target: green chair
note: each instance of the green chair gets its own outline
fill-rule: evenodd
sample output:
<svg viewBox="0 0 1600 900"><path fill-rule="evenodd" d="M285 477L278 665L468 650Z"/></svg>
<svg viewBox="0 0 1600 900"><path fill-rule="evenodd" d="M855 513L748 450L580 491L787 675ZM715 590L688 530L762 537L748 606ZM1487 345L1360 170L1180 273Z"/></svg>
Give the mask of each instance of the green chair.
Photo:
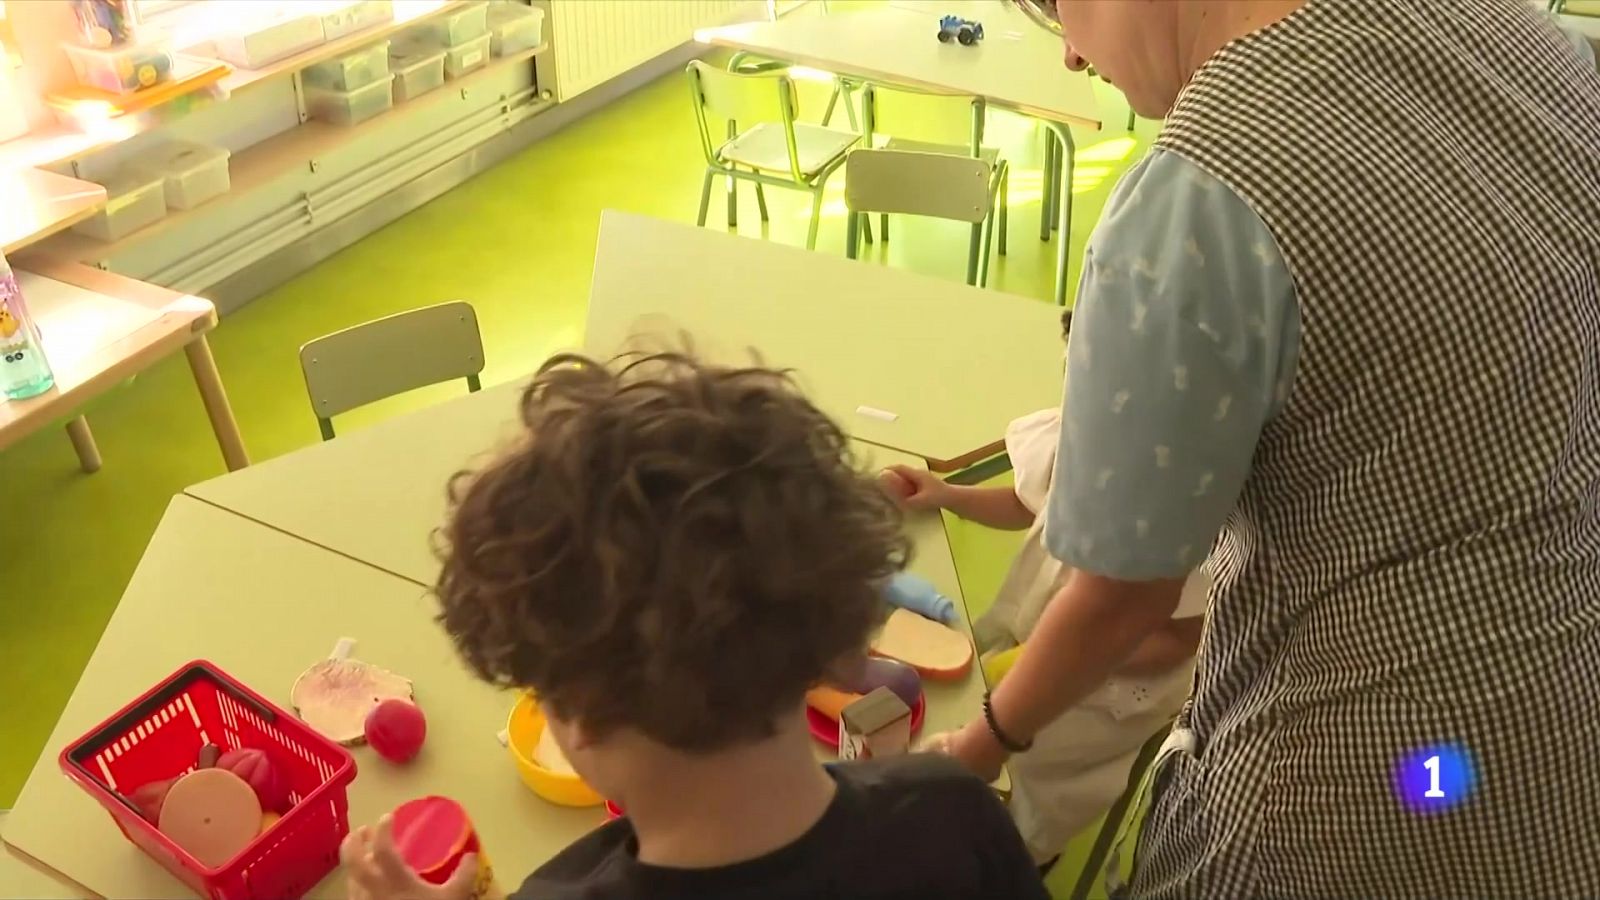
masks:
<svg viewBox="0 0 1600 900"><path fill-rule="evenodd" d="M375 401L426 386L464 377L470 393L481 389L480 374L484 367L484 354L475 310L469 303L456 301L400 313L341 330L306 343L300 350L300 363L312 406L324 441L335 438L332 417Z"/></svg>
<svg viewBox="0 0 1600 900"><path fill-rule="evenodd" d="M725 72L696 59L687 65L702 148L707 163L696 224L705 225L714 177L728 178L728 225L737 225L735 183L741 179L755 183L762 221L768 220L762 185L810 191L813 198L806 247L814 249L821 211L823 191L828 177L842 164L848 151L860 140L860 135L796 121L797 96L793 81L782 71L753 73ZM712 139L710 115L727 120L727 139L719 144ZM740 121L748 125L740 132Z"/></svg>
<svg viewBox="0 0 1600 900"><path fill-rule="evenodd" d="M987 283L993 200L993 165L984 159L958 155L903 150L860 149L850 153L846 166L845 204L847 209L846 257L857 259L860 235L865 218L872 213L917 215L969 222L971 229L966 283L981 286Z"/></svg>
<svg viewBox="0 0 1600 900"><path fill-rule="evenodd" d="M1001 255L1006 254L1009 225L1008 202L1009 167L996 148L983 146L987 107L982 98L958 95L941 95L869 83L863 90L862 105L865 125L864 144L872 148L944 154L982 159L992 167L991 214L998 217L998 248ZM889 236L888 217L880 217L880 236L886 243ZM976 256L969 260L969 271L975 271ZM995 231L995 223L989 223L991 234ZM871 229L864 229L869 241Z"/></svg>

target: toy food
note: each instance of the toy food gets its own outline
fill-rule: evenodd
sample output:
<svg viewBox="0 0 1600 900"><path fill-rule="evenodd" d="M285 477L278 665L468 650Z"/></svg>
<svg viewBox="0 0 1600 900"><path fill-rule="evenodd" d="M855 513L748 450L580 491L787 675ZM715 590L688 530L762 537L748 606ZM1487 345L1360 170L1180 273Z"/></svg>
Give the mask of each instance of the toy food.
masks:
<svg viewBox="0 0 1600 900"><path fill-rule="evenodd" d="M846 691L827 685L819 685L806 692L806 704L831 719L837 720L844 707L860 699L862 694Z"/></svg>
<svg viewBox="0 0 1600 900"><path fill-rule="evenodd" d="M128 797L144 818L154 824L158 822L167 795L177 779L169 778L146 783L130 793Z"/></svg>
<svg viewBox="0 0 1600 900"><path fill-rule="evenodd" d="M297 679L291 691L291 702L298 716L330 739L343 745L359 745L365 738L365 725L368 714L374 706L388 699L411 700L413 695L412 684L408 679L369 664L350 659L331 658L314 664Z"/></svg>
<svg viewBox="0 0 1600 900"><path fill-rule="evenodd" d="M965 674L972 664L973 646L964 634L905 609L896 609L891 614L883 629L873 641L871 649L876 654L903 662L913 667L924 677L932 679L955 679Z"/></svg>
<svg viewBox="0 0 1600 900"><path fill-rule="evenodd" d="M865 657L842 669L836 680L838 686L855 695L865 695L880 687L886 687L893 691L908 707L914 705L922 692L921 678L915 669L904 663L885 658Z"/></svg>
<svg viewBox="0 0 1600 900"><path fill-rule="evenodd" d="M397 764L409 762L420 751L426 735L426 720L420 709L414 702L400 699L387 699L372 707L365 718L364 733L368 743L382 758Z"/></svg>
<svg viewBox="0 0 1600 900"><path fill-rule="evenodd" d="M534 750L533 758L536 763L546 769L557 774L576 777L576 773L555 739L552 731L548 726L543 728Z"/></svg>
<svg viewBox="0 0 1600 900"><path fill-rule="evenodd" d="M263 834L279 821L281 817L277 812L267 811L262 814L260 822L258 834Z"/></svg>
<svg viewBox="0 0 1600 900"><path fill-rule="evenodd" d="M166 796L157 824L160 831L208 868L221 866L242 851L261 831L262 809L254 791L241 778L229 771L216 767L196 770L178 779Z"/></svg>
<svg viewBox="0 0 1600 900"><path fill-rule="evenodd" d="M447 881L465 856L476 853L479 871L472 897L479 898L498 896L493 880L493 873L487 855L482 851L478 835L464 809L456 802L442 796L429 796L410 801L396 808L392 815L393 835L396 847L409 868L425 881L439 885Z"/></svg>
<svg viewBox="0 0 1600 900"><path fill-rule="evenodd" d="M880 687L844 709L839 718L839 758L845 760L878 758L909 753L912 728L910 707L888 688Z"/></svg>
<svg viewBox="0 0 1600 900"><path fill-rule="evenodd" d="M216 765L237 775L253 789L263 809L272 813L281 813L289 808L289 785L265 751L258 749L242 748L228 751L219 758Z"/></svg>

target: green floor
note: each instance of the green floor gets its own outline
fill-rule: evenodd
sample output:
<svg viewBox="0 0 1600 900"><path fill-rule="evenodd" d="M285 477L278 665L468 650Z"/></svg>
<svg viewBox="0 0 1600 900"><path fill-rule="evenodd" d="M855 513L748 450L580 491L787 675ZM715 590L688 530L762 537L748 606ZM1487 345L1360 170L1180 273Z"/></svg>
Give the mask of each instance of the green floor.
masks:
<svg viewBox="0 0 1600 900"><path fill-rule="evenodd" d="M675 73L611 105L356 244L226 318L213 338L214 351L250 451L258 462L318 440L295 362L298 345L323 333L394 311L451 299L467 299L478 308L487 349L486 384L525 374L553 350L579 346L600 210L618 208L693 223L702 166L685 81ZM24 781L170 498L187 485L222 473L221 462L182 359L162 364L87 408L106 461L101 473L84 477L61 430L50 429L0 454L0 549L0 697L6 698L0 728L0 808L8 807ZM990 287L1044 300L1051 295L1055 245L1038 241L1040 140L1032 123L997 115L989 132L1013 163L1011 254L997 260ZM1121 98L1105 92L1106 132L1080 134L1073 255L1075 261L1113 181L1144 147L1123 131ZM896 220L890 245L871 247L873 260L959 280L966 248L965 226ZM950 532L965 591L974 605L986 605L1016 539L956 523ZM770 240L802 245L807 214L805 194L770 190ZM843 255L842 173L836 176L818 244L819 252ZM420 392L347 417L342 430L447 396L455 388ZM740 233L761 235L754 199L745 189ZM804 85L802 115L819 114L827 87ZM720 192L710 214L713 227L723 227ZM1145 141L1155 126L1139 124Z"/></svg>

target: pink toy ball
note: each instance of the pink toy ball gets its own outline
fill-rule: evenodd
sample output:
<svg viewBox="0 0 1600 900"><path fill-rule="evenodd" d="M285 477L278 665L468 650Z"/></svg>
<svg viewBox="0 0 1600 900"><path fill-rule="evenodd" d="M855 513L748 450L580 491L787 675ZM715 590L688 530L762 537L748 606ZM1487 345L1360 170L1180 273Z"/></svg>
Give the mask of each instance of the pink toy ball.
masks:
<svg viewBox="0 0 1600 900"><path fill-rule="evenodd" d="M407 763L417 755L423 745L426 734L426 720L420 708L414 702L398 699L387 699L375 705L365 718L364 731L367 742L380 757L397 764Z"/></svg>

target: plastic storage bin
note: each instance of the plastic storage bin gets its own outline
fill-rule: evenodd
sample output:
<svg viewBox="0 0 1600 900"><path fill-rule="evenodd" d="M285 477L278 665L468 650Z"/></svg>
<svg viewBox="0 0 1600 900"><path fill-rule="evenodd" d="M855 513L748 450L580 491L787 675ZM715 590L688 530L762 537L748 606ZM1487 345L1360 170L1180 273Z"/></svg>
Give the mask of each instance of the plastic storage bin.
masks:
<svg viewBox="0 0 1600 900"><path fill-rule="evenodd" d="M321 17L326 40L332 41L394 19L392 0L349 0L322 13Z"/></svg>
<svg viewBox="0 0 1600 900"><path fill-rule="evenodd" d="M309 88L306 92L307 109L317 118L340 125L354 125L390 109L393 105L392 86L394 75L385 75L382 79L364 87L348 92Z"/></svg>
<svg viewBox="0 0 1600 900"><path fill-rule="evenodd" d="M389 66L394 75L393 88L393 100L397 103L406 102L442 85L444 81L444 65L446 54L444 50L416 44L407 46L390 48Z"/></svg>
<svg viewBox="0 0 1600 900"><path fill-rule="evenodd" d="M462 3L449 11L437 15L427 22L427 27L441 45L448 47L455 47L487 34L487 13L488 3L484 0L474 0L474 2Z"/></svg>
<svg viewBox="0 0 1600 900"><path fill-rule="evenodd" d="M444 68L446 77L452 79L458 78L486 64L489 58L491 39L490 35L485 34L477 38L460 45L447 48Z"/></svg>
<svg viewBox="0 0 1600 900"><path fill-rule="evenodd" d="M489 6L487 20L492 40L491 49L494 57L503 57L513 55L537 47L542 41L544 10L513 2L495 2Z"/></svg>
<svg viewBox="0 0 1600 900"><path fill-rule="evenodd" d="M74 231L107 242L116 241L161 219L166 211L163 176L132 169L106 180L107 202L103 210L74 226Z"/></svg>
<svg viewBox="0 0 1600 900"><path fill-rule="evenodd" d="M218 56L239 67L249 69L257 68L322 44L326 40L321 16L315 13L304 13L292 8L286 8L268 13L252 15L230 32L218 35L215 39ZM271 8L266 5L245 4L244 9Z"/></svg>
<svg viewBox="0 0 1600 900"><path fill-rule="evenodd" d="M339 845L348 832L347 789L357 773L351 754L205 660L186 665L62 751L58 761L63 771L106 809L126 837L198 894L217 900L271 900L302 896L338 866ZM272 828L256 838L228 863L207 869L139 814L126 795L147 782L177 776L195 768L198 751L208 740L225 750L241 748L263 749L290 785L291 807Z"/></svg>
<svg viewBox="0 0 1600 900"><path fill-rule="evenodd" d="M115 93L128 93L168 81L173 77L174 57L165 41L112 48L99 49L69 44L63 45L78 82L85 86Z"/></svg>
<svg viewBox="0 0 1600 900"><path fill-rule="evenodd" d="M303 72L304 85L340 91L354 91L373 83L390 73L389 64L390 42L382 41L344 56L313 65Z"/></svg>
<svg viewBox="0 0 1600 900"><path fill-rule="evenodd" d="M188 142L171 142L152 149L141 159L146 173L163 177L165 201L168 208L178 210L189 209L228 192L230 186L229 151L220 147Z"/></svg>

